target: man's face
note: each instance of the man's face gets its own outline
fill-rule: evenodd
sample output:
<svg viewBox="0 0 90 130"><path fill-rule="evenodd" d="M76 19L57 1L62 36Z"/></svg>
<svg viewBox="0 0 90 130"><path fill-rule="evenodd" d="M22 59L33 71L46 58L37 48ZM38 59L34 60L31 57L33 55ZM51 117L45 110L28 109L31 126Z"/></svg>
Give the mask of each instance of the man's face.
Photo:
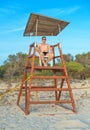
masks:
<svg viewBox="0 0 90 130"><path fill-rule="evenodd" d="M46 38L43 38L42 41L42 43L46 43Z"/></svg>

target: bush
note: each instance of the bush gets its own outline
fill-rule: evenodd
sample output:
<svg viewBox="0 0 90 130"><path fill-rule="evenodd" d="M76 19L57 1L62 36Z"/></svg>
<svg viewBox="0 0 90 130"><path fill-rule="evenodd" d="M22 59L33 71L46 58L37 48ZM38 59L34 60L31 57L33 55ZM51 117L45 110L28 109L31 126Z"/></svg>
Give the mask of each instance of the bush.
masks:
<svg viewBox="0 0 90 130"><path fill-rule="evenodd" d="M73 61L69 62L66 62L67 69L70 76L70 77L75 78L79 78L80 77L80 73L83 72L84 72L85 68L83 65L77 62L71 62Z"/></svg>
<svg viewBox="0 0 90 130"><path fill-rule="evenodd" d="M5 69L4 66L0 66L0 79L3 79L5 73Z"/></svg>

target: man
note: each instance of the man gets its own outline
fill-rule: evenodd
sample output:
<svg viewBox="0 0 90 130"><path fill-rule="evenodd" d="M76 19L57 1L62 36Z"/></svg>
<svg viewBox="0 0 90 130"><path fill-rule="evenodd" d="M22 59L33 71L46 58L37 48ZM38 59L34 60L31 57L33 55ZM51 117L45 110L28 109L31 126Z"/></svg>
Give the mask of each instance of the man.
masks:
<svg viewBox="0 0 90 130"><path fill-rule="evenodd" d="M49 61L53 58L53 53L52 49L49 44L46 43L46 37L44 35L42 38L42 43L37 45L37 51L39 52L41 60L45 67L46 66L47 66ZM44 58L46 55L47 59L45 62Z"/></svg>

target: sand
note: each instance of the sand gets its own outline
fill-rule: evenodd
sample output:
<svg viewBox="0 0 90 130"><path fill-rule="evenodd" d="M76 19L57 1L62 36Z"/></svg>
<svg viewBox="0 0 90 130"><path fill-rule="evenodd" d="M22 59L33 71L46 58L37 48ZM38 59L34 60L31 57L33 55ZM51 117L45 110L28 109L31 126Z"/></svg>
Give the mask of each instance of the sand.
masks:
<svg viewBox="0 0 90 130"><path fill-rule="evenodd" d="M90 130L90 85L90 81L89 80L85 80L79 81L79 80L77 81L72 81L71 84L75 101L77 109L77 113L74 113L69 109L64 108L63 105L48 104L44 105L31 105L29 109L30 111L30 113L27 117L16 104L17 98L17 92L4 98L4 99L0 101L0 130ZM50 93L49 93L52 97L54 95ZM75 89L77 88L81 88L82 86L82 89ZM45 93L43 96L44 97ZM34 94L33 96L35 96ZM42 99L42 96L41 97Z"/></svg>

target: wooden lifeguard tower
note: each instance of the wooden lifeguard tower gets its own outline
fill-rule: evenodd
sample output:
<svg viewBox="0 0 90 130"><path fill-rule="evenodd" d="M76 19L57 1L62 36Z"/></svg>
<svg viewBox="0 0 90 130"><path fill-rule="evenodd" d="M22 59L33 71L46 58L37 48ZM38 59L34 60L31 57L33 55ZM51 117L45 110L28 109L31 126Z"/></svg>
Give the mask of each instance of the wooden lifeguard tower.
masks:
<svg viewBox="0 0 90 130"><path fill-rule="evenodd" d="M53 65L51 66L45 66L35 65L35 59L40 57L36 55L36 50L34 46L34 44L31 44L29 49L29 53L26 61L24 73L24 76L22 80L22 84L21 84L18 97L17 104L25 113L25 114L29 114L29 106L32 104L50 104L52 103L57 104L61 103L66 104L70 103L72 105L72 109L75 113L76 112L76 108L73 96L71 87L70 86L70 81L67 72L64 59L61 48L60 43L55 44L57 45L51 45L52 49L53 49L54 57L52 61L53 61ZM36 36L55 36L61 32L69 23L69 22L64 21L52 18L49 17L36 14L31 14L28 21L24 34L24 36L31 36L29 35ZM31 98L31 92L33 92L34 91L39 91L37 92L45 91L43 92L50 91L54 91L55 95L54 93L55 98L52 102L51 100L49 101L32 101ZM53 81L53 85L51 86L43 86L38 84L37 86L33 85L33 80L35 80L36 79L38 80L42 79L44 83L46 78L46 80L48 80L52 79ZM41 72L43 70L52 71L52 75L34 75L35 70L36 71L40 71ZM20 100L23 90L25 93L25 103L24 101L25 108L22 109L20 102ZM62 99L61 97L63 92L68 92L69 94L69 99L66 98ZM59 58L61 62L61 64L59 67L56 63L56 59ZM58 85L57 83L57 80L60 81ZM58 50L58 56L57 54L56 50L57 52ZM28 78L29 74L31 76ZM64 87L64 83L65 81L65 85ZM30 80L27 80L28 79Z"/></svg>

